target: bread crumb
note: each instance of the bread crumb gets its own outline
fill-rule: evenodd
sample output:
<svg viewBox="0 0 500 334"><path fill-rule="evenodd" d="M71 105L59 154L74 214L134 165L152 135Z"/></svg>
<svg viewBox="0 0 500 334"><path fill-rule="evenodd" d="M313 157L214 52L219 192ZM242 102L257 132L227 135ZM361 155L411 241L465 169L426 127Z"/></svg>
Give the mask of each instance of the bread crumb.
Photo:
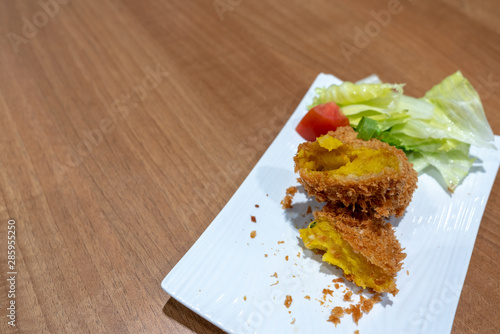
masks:
<svg viewBox="0 0 500 334"><path fill-rule="evenodd" d="M254 223L258 222L256 221L256 217L255 216L251 216L251 221Z"/></svg>
<svg viewBox="0 0 500 334"><path fill-rule="evenodd" d="M310 300L310 296L308 295L307 295L303 298L309 300Z"/></svg>
<svg viewBox="0 0 500 334"><path fill-rule="evenodd" d="M285 242L283 241L278 241L278 244L283 244Z"/></svg>
<svg viewBox="0 0 500 334"><path fill-rule="evenodd" d="M268 255L268 254L264 254L264 255L267 259Z"/></svg>
<svg viewBox="0 0 500 334"><path fill-rule="evenodd" d="M344 281L344 279L342 278L336 278L338 279L333 279L332 282L335 283L343 283Z"/></svg>
<svg viewBox="0 0 500 334"><path fill-rule="evenodd" d="M300 259L301 254L302 253L298 252L297 257L299 257Z"/></svg>
<svg viewBox="0 0 500 334"><path fill-rule="evenodd" d="M361 295L358 304L352 304L348 307L335 306L331 311L331 314L328 321L334 323L335 327L336 326L341 323L340 319L346 314L351 315L354 322L358 325L359 320L362 318L363 314L368 314L372 310L374 305L382 300L381 298L382 294L371 291L374 295L370 298L366 298ZM353 293L348 287L343 291L345 294L343 298L345 302L352 302ZM325 304L327 294L333 295L333 291L325 288L323 292L322 300L318 300L322 306ZM342 278L339 278L332 281L333 282L344 282ZM335 286L338 290L339 284L335 283ZM355 293L360 293L364 290L362 289ZM325 307L329 307L326 304Z"/></svg>
<svg viewBox="0 0 500 334"><path fill-rule="evenodd" d="M312 213L312 209L311 206L308 206L306 213L307 214L305 215L310 214Z"/></svg>
<svg viewBox="0 0 500 334"><path fill-rule="evenodd" d="M361 305L361 310L366 314L368 314L372 309L374 304L372 300L371 299L367 299L362 296L360 296L360 300L359 304Z"/></svg>
<svg viewBox="0 0 500 334"><path fill-rule="evenodd" d="M336 288L334 289L339 289L340 287L341 286L337 283L336 282L334 286Z"/></svg>
<svg viewBox="0 0 500 334"><path fill-rule="evenodd" d="M352 301L351 298L353 294L352 291L349 291L344 295L343 300L346 301Z"/></svg>
<svg viewBox="0 0 500 334"><path fill-rule="evenodd" d="M291 305L292 301L292 297L290 295L286 295L286 298L284 304L288 309Z"/></svg>
<svg viewBox="0 0 500 334"><path fill-rule="evenodd" d="M291 204L294 196L297 191L297 189L294 185L286 189L286 194L282 201L280 203L282 204L282 208L284 209L288 209L293 207Z"/></svg>
<svg viewBox="0 0 500 334"><path fill-rule="evenodd" d="M339 323L340 325L340 318L344 316L344 310L342 307L338 306L332 309L331 314L328 320L329 322L333 322L335 326L336 327Z"/></svg>
<svg viewBox="0 0 500 334"><path fill-rule="evenodd" d="M333 290L327 289L323 289L323 293L325 297L327 293L328 294L331 296L333 296Z"/></svg>
<svg viewBox="0 0 500 334"><path fill-rule="evenodd" d="M252 239L256 237L256 231L255 230L251 232L250 235L250 236Z"/></svg>
<svg viewBox="0 0 500 334"><path fill-rule="evenodd" d="M269 285L272 286L277 285L279 283L279 279L276 283Z"/></svg>
<svg viewBox="0 0 500 334"><path fill-rule="evenodd" d="M245 296L243 296L244 301L248 300L247 299L247 297Z"/></svg>
<svg viewBox="0 0 500 334"><path fill-rule="evenodd" d="M359 334L359 330L355 330L354 333L355 334Z"/></svg>
<svg viewBox="0 0 500 334"><path fill-rule="evenodd" d="M258 208L259 208L259 204L255 204L255 207Z"/></svg>
<svg viewBox="0 0 500 334"><path fill-rule="evenodd" d="M352 318L354 322L358 325L358 322L361 318L363 314L361 311L360 306L359 304L351 304L349 308L344 308L345 313L353 315L352 316Z"/></svg>
<svg viewBox="0 0 500 334"><path fill-rule="evenodd" d="M287 256L289 255L285 256L285 260L288 261L289 260L289 256Z"/></svg>
<svg viewBox="0 0 500 334"><path fill-rule="evenodd" d="M407 275L409 275L409 270L406 270Z"/></svg>
<svg viewBox="0 0 500 334"><path fill-rule="evenodd" d="M269 277L273 277L278 278L278 275L276 271L274 274Z"/></svg>
<svg viewBox="0 0 500 334"><path fill-rule="evenodd" d="M296 319L294 317L291 323L292 324L294 324Z"/></svg>

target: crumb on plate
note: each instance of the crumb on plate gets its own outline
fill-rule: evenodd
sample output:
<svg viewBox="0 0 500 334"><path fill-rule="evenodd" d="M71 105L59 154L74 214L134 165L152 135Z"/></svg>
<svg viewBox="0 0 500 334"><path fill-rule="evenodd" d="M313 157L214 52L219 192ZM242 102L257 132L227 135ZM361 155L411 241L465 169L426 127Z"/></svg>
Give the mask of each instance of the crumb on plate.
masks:
<svg viewBox="0 0 500 334"><path fill-rule="evenodd" d="M326 289L322 289L324 290L322 291L324 296L326 296L328 294L331 296L333 296L333 290L328 289L324 288Z"/></svg>
<svg viewBox="0 0 500 334"><path fill-rule="evenodd" d="M287 209L292 208L292 202L293 198L297 191L297 189L294 185L286 189L286 194L282 201L281 200L282 207L283 209Z"/></svg>
<svg viewBox="0 0 500 334"><path fill-rule="evenodd" d="M286 295L285 301L284 304L288 309L291 305L292 301L292 297L290 295Z"/></svg>
<svg viewBox="0 0 500 334"><path fill-rule="evenodd" d="M360 306L359 304L351 304L349 308L344 308L345 313L348 314L352 315L352 318L354 322L358 325L358 322L361 318L363 314L361 311Z"/></svg>
<svg viewBox="0 0 500 334"><path fill-rule="evenodd" d="M365 314L369 313L372 309L374 305L374 304L373 300L364 298L363 296L360 296L360 301L361 309Z"/></svg>
<svg viewBox="0 0 500 334"><path fill-rule="evenodd" d="M335 326L336 327L339 323L340 325L340 317L341 319L344 315L344 313L345 313L343 308L339 306L335 306L331 311L331 314L328 320L329 322L333 322Z"/></svg>
<svg viewBox="0 0 500 334"><path fill-rule="evenodd" d="M352 291L346 291L348 292L344 295L343 300L346 301L352 301L352 299L351 298L353 294Z"/></svg>

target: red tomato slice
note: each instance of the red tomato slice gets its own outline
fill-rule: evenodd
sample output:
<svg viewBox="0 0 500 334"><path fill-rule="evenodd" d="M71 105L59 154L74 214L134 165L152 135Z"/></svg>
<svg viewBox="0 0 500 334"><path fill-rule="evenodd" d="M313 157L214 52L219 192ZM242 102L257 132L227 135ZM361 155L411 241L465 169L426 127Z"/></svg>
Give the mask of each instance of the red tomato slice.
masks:
<svg viewBox="0 0 500 334"><path fill-rule="evenodd" d="M296 131L305 139L309 141L315 141L317 137L325 134L329 131L334 131L337 127L349 125L349 120L342 112L337 104L333 102L329 102L324 104L318 105L309 110L308 112L300 122L296 128Z"/></svg>

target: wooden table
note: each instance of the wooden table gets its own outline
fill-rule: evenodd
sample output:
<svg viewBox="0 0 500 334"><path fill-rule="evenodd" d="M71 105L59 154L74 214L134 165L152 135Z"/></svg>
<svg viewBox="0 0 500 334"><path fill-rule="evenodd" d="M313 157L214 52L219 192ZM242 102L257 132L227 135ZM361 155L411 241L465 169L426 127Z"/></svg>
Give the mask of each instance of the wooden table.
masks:
<svg viewBox="0 0 500 334"><path fill-rule="evenodd" d="M187 251L230 198L279 131L319 72L331 73L345 80L355 81L375 72L386 82L405 82L408 95L419 96L452 72L460 69L480 93L493 132L500 133L500 4L497 0L431 1L282 1L214 0L198 1L88 1L66 0L14 1L0 3L0 94L1 138L0 155L1 314L0 333L57 333L217 333L221 331L162 292L159 283ZM491 333L498 332L500 227L500 180L497 176L479 231L453 326L453 333ZM16 328L7 325L8 290L7 239L10 218L16 222ZM245 154L238 153L242 142L250 143ZM254 136L262 128L267 128L266 136Z"/></svg>

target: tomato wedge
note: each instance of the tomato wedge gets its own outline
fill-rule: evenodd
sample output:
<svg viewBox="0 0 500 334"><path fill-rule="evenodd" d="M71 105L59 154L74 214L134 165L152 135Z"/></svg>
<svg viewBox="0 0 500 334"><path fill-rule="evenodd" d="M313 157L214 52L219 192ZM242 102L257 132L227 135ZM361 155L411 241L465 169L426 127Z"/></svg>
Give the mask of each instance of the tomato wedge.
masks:
<svg viewBox="0 0 500 334"><path fill-rule="evenodd" d="M349 120L342 112L337 104L333 102L330 102L321 104L311 108L297 126L296 131L305 139L309 141L315 141L317 137L325 134L329 131L334 131L337 127L349 125Z"/></svg>

